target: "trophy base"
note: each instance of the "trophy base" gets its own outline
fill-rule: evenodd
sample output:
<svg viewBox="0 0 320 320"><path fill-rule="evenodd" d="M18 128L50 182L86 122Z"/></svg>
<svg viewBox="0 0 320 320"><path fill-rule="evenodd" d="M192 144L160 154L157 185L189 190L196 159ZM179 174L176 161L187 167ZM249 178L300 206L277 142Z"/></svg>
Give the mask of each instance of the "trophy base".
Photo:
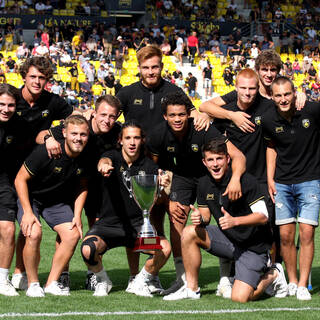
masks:
<svg viewBox="0 0 320 320"><path fill-rule="evenodd" d="M148 251L161 250L162 248L162 246L160 244L160 237L156 236L154 237L140 237L136 239L134 248L133 249L134 252L144 252Z"/></svg>

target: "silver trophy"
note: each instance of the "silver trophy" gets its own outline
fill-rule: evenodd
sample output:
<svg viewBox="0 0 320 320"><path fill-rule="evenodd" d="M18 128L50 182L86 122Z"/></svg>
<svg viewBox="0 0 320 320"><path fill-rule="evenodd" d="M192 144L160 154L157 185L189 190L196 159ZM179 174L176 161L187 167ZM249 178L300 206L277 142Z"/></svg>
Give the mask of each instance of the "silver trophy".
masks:
<svg viewBox="0 0 320 320"><path fill-rule="evenodd" d="M157 199L159 195L160 188L159 187L159 180L157 175L150 174L138 175L130 176L128 172L124 170L123 175L123 181L125 186L139 207L142 211L144 220L139 233L133 250L137 252L143 252L148 251L159 250L163 248L160 244L160 237L158 237L156 232L153 226L151 225L149 217L150 216L150 212Z"/></svg>

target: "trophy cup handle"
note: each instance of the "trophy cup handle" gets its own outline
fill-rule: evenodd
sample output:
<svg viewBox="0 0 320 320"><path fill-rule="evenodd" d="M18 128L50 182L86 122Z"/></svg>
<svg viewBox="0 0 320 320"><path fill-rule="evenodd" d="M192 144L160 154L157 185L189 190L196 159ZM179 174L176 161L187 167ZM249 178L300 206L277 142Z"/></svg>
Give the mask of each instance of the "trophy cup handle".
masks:
<svg viewBox="0 0 320 320"><path fill-rule="evenodd" d="M132 188L131 179L129 174L128 171L123 171L122 176L123 181L124 185L128 191L130 196L131 199L133 197L133 193Z"/></svg>

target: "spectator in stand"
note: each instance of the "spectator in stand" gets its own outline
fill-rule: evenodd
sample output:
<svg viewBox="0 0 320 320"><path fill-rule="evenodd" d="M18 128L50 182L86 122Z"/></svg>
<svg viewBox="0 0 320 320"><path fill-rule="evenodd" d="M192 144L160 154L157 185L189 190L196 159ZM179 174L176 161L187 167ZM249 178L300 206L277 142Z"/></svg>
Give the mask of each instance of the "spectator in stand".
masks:
<svg viewBox="0 0 320 320"><path fill-rule="evenodd" d="M283 65L285 72L290 66L292 69L292 64L289 57L286 59L286 61Z"/></svg>
<svg viewBox="0 0 320 320"><path fill-rule="evenodd" d="M103 87L104 85L104 80L107 75L108 75L108 71L106 71L105 66L102 64L101 63L97 71L97 79L98 83L100 83Z"/></svg>
<svg viewBox="0 0 320 320"><path fill-rule="evenodd" d="M307 73L309 70L312 64L313 58L312 60L312 55L310 51L307 51L305 57L304 55L302 69L303 74L307 74Z"/></svg>
<svg viewBox="0 0 320 320"><path fill-rule="evenodd" d="M222 43L220 43L219 49L221 53L220 57L220 61L222 65L227 63L228 49L228 44L226 39L222 39Z"/></svg>
<svg viewBox="0 0 320 320"><path fill-rule="evenodd" d="M207 62L207 58L205 54L203 54L202 53L201 58L198 64L200 68L201 71L205 70L203 69L206 68L208 63Z"/></svg>
<svg viewBox="0 0 320 320"><path fill-rule="evenodd" d="M107 56L111 57L112 51L112 45L114 38L112 34L108 28L107 31L106 29L102 38L102 41L104 49L104 55Z"/></svg>
<svg viewBox="0 0 320 320"><path fill-rule="evenodd" d="M80 101L79 106L78 106L80 110L87 110L92 108L92 101L91 101L89 96L87 95L85 95Z"/></svg>
<svg viewBox="0 0 320 320"><path fill-rule="evenodd" d="M78 79L79 73L77 66L77 63L74 63L69 71L69 73L71 76L71 90L75 91L75 92L79 93L80 89L79 87L79 83Z"/></svg>
<svg viewBox="0 0 320 320"><path fill-rule="evenodd" d="M97 58L97 41L92 37L94 36L90 35L89 38L86 43L86 46L89 52L89 56L90 60L96 60Z"/></svg>
<svg viewBox="0 0 320 320"><path fill-rule="evenodd" d="M117 39L118 42L119 40L119 51L121 56L125 57L127 55L128 51L128 47L126 43L122 37L123 36L118 36Z"/></svg>
<svg viewBox="0 0 320 320"><path fill-rule="evenodd" d="M35 53L36 56L41 56L45 57L49 56L49 50L47 46L46 46L44 42L41 41L39 46L36 48Z"/></svg>
<svg viewBox="0 0 320 320"><path fill-rule="evenodd" d="M175 82L176 86L180 87L183 90L185 90L186 86L185 79L184 81L183 75L180 71L180 73L178 77Z"/></svg>
<svg viewBox="0 0 320 320"><path fill-rule="evenodd" d="M115 95L117 95L117 94L122 87L123 87L120 82L120 79L116 79L115 82L115 87L114 85L115 89Z"/></svg>
<svg viewBox="0 0 320 320"><path fill-rule="evenodd" d="M289 38L290 36L288 32L286 31L281 34L279 40L280 38L280 53L284 53L289 54Z"/></svg>
<svg viewBox="0 0 320 320"><path fill-rule="evenodd" d="M196 53L197 54L199 54L199 51L197 34L194 30L189 37L187 39L187 49L189 54L189 58L191 63L191 66L195 66L194 61Z"/></svg>
<svg viewBox="0 0 320 320"><path fill-rule="evenodd" d="M95 80L96 72L95 68L93 64L89 63L89 68L86 68L85 72L83 73L85 73L89 83L90 83L91 87L94 84Z"/></svg>
<svg viewBox="0 0 320 320"><path fill-rule="evenodd" d="M16 63L12 58L11 56L8 56L8 59L6 63L6 72L15 73L17 73L18 70L16 69L18 68Z"/></svg>
<svg viewBox="0 0 320 320"><path fill-rule="evenodd" d="M224 69L223 75L222 75L226 85L229 86L233 86L233 74L230 69L229 67L228 67Z"/></svg>
<svg viewBox="0 0 320 320"><path fill-rule="evenodd" d="M62 49L62 50L59 60L59 66L69 67L72 66L72 60L70 55L69 54L66 50Z"/></svg>
<svg viewBox="0 0 320 320"><path fill-rule="evenodd" d="M41 35L41 42L43 42L47 47L49 50L49 43L50 37L48 33L48 29L46 28L45 27Z"/></svg>
<svg viewBox="0 0 320 320"><path fill-rule="evenodd" d="M120 79L122 75L122 71L124 59L123 55L121 55L119 50L117 49L116 48L115 55L115 75L119 75ZM110 71L112 71L111 69Z"/></svg>
<svg viewBox="0 0 320 320"><path fill-rule="evenodd" d="M42 2L44 1L39 0L35 5L36 14L44 14L45 12L46 7L44 3Z"/></svg>
<svg viewBox="0 0 320 320"><path fill-rule="evenodd" d="M79 104L79 102L77 98L77 93L73 90L71 90L70 85L68 82L67 85L65 93L66 97L66 101L74 108L77 108Z"/></svg>
<svg viewBox="0 0 320 320"><path fill-rule="evenodd" d="M162 50L163 55L167 56L170 55L171 49L171 45L169 43L168 39L164 39L163 43L160 46L161 52Z"/></svg>
<svg viewBox="0 0 320 320"><path fill-rule="evenodd" d="M106 77L104 81L106 88L106 94L115 95L115 80L114 76L112 72L109 72L107 77Z"/></svg>
<svg viewBox="0 0 320 320"><path fill-rule="evenodd" d="M205 99L212 96L212 80L213 82L212 68L210 64L209 60L207 61L207 65L203 70L203 87L205 91Z"/></svg>
<svg viewBox="0 0 320 320"><path fill-rule="evenodd" d="M16 53L16 55L18 59L25 59L30 55L30 51L28 47L27 46L26 42L24 42L17 48Z"/></svg>
<svg viewBox="0 0 320 320"><path fill-rule="evenodd" d="M317 79L317 72L313 64L311 64L310 68L307 72L307 77L308 81L316 81Z"/></svg>
<svg viewBox="0 0 320 320"><path fill-rule="evenodd" d="M173 53L177 58L181 67L183 66L183 60L184 46L184 42L181 36L178 35L180 34L175 34L176 46L175 51L174 49Z"/></svg>
<svg viewBox="0 0 320 320"><path fill-rule="evenodd" d="M189 97L190 97L192 101L194 101L196 97L197 88L198 82L196 77L191 74L193 73L189 72L188 75L187 82L186 82L188 90Z"/></svg>
<svg viewBox="0 0 320 320"><path fill-rule="evenodd" d="M62 96L63 92L63 90L62 86L59 85L58 81L55 80L52 86L51 87L51 92L60 96Z"/></svg>
<svg viewBox="0 0 320 320"><path fill-rule="evenodd" d="M260 50L257 46L256 43L252 43L252 48L250 50L250 54L251 58L256 59L261 51Z"/></svg>
<svg viewBox="0 0 320 320"><path fill-rule="evenodd" d="M7 52L12 50L13 46L13 42L14 36L13 31L11 27L8 27L7 31L5 33L5 51Z"/></svg>
<svg viewBox="0 0 320 320"><path fill-rule="evenodd" d="M296 58L292 65L293 72L296 74L302 74L302 72L300 64L297 58Z"/></svg>

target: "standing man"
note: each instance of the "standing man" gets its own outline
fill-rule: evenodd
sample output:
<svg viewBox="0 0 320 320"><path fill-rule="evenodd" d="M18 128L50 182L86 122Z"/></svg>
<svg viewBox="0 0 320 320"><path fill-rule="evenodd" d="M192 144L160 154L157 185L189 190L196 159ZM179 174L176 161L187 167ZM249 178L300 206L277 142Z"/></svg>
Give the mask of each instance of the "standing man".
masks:
<svg viewBox="0 0 320 320"><path fill-rule="evenodd" d="M194 77L190 71L188 74L188 77L186 82L188 89L189 97L190 97L192 101L194 101L196 96L196 92L198 84L197 78L195 76Z"/></svg>
<svg viewBox="0 0 320 320"><path fill-rule="evenodd" d="M18 294L12 284L8 279L9 271L13 259L15 244L15 228L16 206L16 199L13 187L9 180L8 175L5 169L6 165L5 161L15 139L14 130L15 132L15 123L13 118L16 108L16 103L19 99L19 93L16 88L8 84L0 84L0 148L1 152L0 173L0 294L8 296L17 296Z"/></svg>
<svg viewBox="0 0 320 320"><path fill-rule="evenodd" d="M205 99L212 96L212 87L213 75L212 71L213 71L209 60L207 60L207 63L206 68L205 66L202 73L203 75L203 87L205 91Z"/></svg>
<svg viewBox="0 0 320 320"><path fill-rule="evenodd" d="M183 93L182 89L161 78L161 74L163 67L161 50L157 46L150 45L139 50L137 56L141 80L128 86L122 88L117 95L121 102L125 119L126 120L130 120L135 119L140 123L143 129L147 134L158 124L164 121L161 111L161 100L169 93L178 91ZM200 114L194 107L191 111L191 117L193 117L195 122L196 128L201 128L208 127L209 123L209 117L205 114Z"/></svg>
<svg viewBox="0 0 320 320"><path fill-rule="evenodd" d="M64 136L65 140L61 146L62 152L60 159L49 158L45 145L38 146L26 159L15 180L15 185L18 196L18 211L17 218L25 239L25 244L23 250L23 260L25 265L28 281L28 288L26 295L32 297L44 297L45 293L56 295L70 295L69 291L64 289L59 285L58 280L61 273L70 260L73 254L79 239L82 238L82 231L81 214L87 194L87 187L84 179L84 175L87 165L86 158L80 156L87 143L89 134L89 127L85 118L78 115L70 115L65 122ZM40 286L38 275L38 268L40 260L40 244L42 235L40 215L59 236L60 242L54 254L51 268L44 291Z"/></svg>
<svg viewBox="0 0 320 320"><path fill-rule="evenodd" d="M216 256L235 260L235 278L231 297L233 301L244 303L258 298L270 284L277 289L277 294L285 296L287 291L287 285L281 264L277 264L267 273L271 235L270 230L266 224L268 220L268 212L264 201L264 197L255 178L246 172L241 179L242 198L231 202L225 193L225 189L232 175L232 169L229 165L230 159L224 139L214 139L203 145L203 163L209 172L199 180L197 191L198 210L191 206L193 210L191 217L192 225L188 226L183 230L182 239L182 248L183 260L186 272L186 285L176 292L164 297L164 300L196 299L200 299L200 289L198 285L198 277L201 264L201 255L200 248L204 249L211 254ZM217 225L209 225L212 214L215 218Z"/></svg>
<svg viewBox="0 0 320 320"><path fill-rule="evenodd" d="M98 166L98 170L104 177L102 184L103 201L101 208L101 218L92 227L88 232L82 244L81 249L82 256L88 267L95 274L97 281L94 294L96 296L107 296L112 287L112 284L105 271L102 264L102 256L106 251L116 247L122 246L133 248L143 220L141 210L130 195L123 182L123 172L127 171L130 176L141 174L158 174L158 166L143 154L144 137L141 127L134 121L129 121L124 124L122 128L119 141L121 146L121 150L110 150L103 154ZM142 296L152 297L150 287L159 282L158 273L169 257L171 252L169 242L162 236L160 242L162 249L151 253L153 257L147 260L144 266L131 285L131 293Z"/></svg>
<svg viewBox="0 0 320 320"><path fill-rule="evenodd" d="M199 51L197 34L194 30L189 37L187 39L187 49L189 54L189 58L191 63L192 68L193 67L195 66L194 61L195 57L195 53L199 55Z"/></svg>
<svg viewBox="0 0 320 320"><path fill-rule="evenodd" d="M307 102L303 110L297 111L295 107L296 95L293 82L285 77L278 77L272 84L272 96L276 106L263 115L262 126L265 136L269 141L267 152L267 173L270 197L274 199L276 211L276 224L280 226L281 250L286 267L289 280L288 292L289 296L296 296L298 300L310 300L311 296L307 288L307 283L312 264L314 252L314 231L318 224L320 204L320 189L319 185L320 171L320 154L319 141L320 109L319 103ZM297 277L297 253L295 245L296 222L299 222L300 249L299 262L300 278Z"/></svg>
<svg viewBox="0 0 320 320"><path fill-rule="evenodd" d="M181 68L183 65L183 60L184 46L184 42L182 37L177 34L175 36L176 43L176 47L174 51L173 52L176 56L179 61Z"/></svg>
<svg viewBox="0 0 320 320"><path fill-rule="evenodd" d="M189 98L179 92L167 94L162 103L162 108L163 116L166 121L156 126L149 136L149 140L147 145L153 159L157 163L161 169L173 171L173 178L171 187L169 207L170 223L170 235L177 277L173 285L165 291L165 295L177 291L184 283L184 269L181 254L181 235L187 221L188 215L190 210L189 206L195 202L196 190L198 179L206 173L205 169L202 164L201 157L201 146L213 138L222 136L218 130L212 126L209 127L208 131L204 130L197 131L191 118L189 119L190 112L192 104ZM233 200L241 198L240 178L245 169L245 158L241 152L228 140L227 145L232 161L233 175L225 191L229 198Z"/></svg>

